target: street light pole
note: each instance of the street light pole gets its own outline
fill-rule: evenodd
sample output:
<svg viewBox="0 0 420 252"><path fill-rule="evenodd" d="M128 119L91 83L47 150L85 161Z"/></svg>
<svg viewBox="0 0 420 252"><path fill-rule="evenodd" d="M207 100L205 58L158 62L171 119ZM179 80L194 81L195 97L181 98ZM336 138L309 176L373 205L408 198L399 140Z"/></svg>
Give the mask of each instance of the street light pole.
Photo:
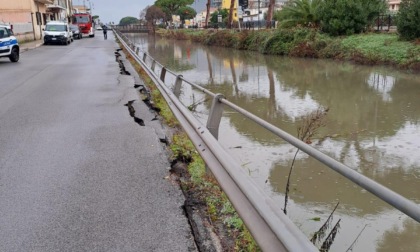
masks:
<svg viewBox="0 0 420 252"><path fill-rule="evenodd" d="M84 7L86 12L92 14L92 4L90 0L85 0L84 1ZM89 6L87 6L85 5L85 1L87 1L89 4Z"/></svg>

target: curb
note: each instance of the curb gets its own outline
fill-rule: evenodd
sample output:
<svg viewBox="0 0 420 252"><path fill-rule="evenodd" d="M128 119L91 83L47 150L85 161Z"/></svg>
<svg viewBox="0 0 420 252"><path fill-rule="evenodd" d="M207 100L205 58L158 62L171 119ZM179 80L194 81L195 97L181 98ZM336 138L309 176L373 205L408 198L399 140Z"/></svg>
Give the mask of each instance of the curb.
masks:
<svg viewBox="0 0 420 252"><path fill-rule="evenodd" d="M44 44L41 42L37 43L35 45L25 46L25 43L22 47L21 45L21 49L20 51L21 53L25 52L29 50L35 49L41 46L42 45Z"/></svg>

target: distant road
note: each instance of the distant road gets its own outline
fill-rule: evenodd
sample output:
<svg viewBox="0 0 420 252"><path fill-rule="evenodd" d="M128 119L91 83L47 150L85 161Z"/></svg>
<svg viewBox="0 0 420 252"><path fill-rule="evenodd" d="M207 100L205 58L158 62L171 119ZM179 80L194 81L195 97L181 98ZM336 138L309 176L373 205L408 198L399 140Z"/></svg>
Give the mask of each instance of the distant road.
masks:
<svg viewBox="0 0 420 252"><path fill-rule="evenodd" d="M184 199L178 187L167 180L169 163L154 129L145 122L146 126L142 127L135 123L124 104L131 100L138 100L133 77L120 75L114 52L117 46L110 31L108 35L108 40L104 40L101 32L97 32L95 38L86 38L74 41L70 46L52 45L44 46L22 53L19 63L10 63L8 59L0 59L0 251L10 252L20 251L195 251L195 246L187 220L181 208Z"/></svg>

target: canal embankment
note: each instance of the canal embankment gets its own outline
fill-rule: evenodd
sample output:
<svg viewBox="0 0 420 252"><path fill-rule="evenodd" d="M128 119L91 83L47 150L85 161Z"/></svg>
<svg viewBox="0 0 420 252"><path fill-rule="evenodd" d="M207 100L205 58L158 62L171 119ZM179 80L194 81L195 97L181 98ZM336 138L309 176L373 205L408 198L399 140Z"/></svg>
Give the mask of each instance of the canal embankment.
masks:
<svg viewBox="0 0 420 252"><path fill-rule="evenodd" d="M168 136L167 141L171 153L170 162L171 160L170 179L179 185L183 192L186 199L183 207L186 215L189 220L194 237L195 243L200 251L260 251L258 246L226 195L222 190L214 177L206 173L206 167L204 161L201 157L175 117L158 89L146 72L134 59L120 43L120 45L123 51L131 65L140 76L144 85L138 90L142 94L143 100L150 108L158 113L160 118L166 126L166 132Z"/></svg>
<svg viewBox="0 0 420 252"><path fill-rule="evenodd" d="M329 59L353 62L357 64L370 65L385 65L408 71L416 72L420 72L420 43L400 40L398 34L394 33L370 33L347 36L333 37L310 28L295 28L293 29L257 30L244 30L240 31L232 30L167 30L161 29L157 31L157 34L166 38L181 40L188 40L210 46L218 46L232 48L240 50L256 51L264 54L296 57Z"/></svg>
<svg viewBox="0 0 420 252"><path fill-rule="evenodd" d="M208 46L186 40L173 40L141 34L127 34L131 44L135 44L141 58L147 53L162 65L191 81L216 93L223 93L228 99L292 134L296 134L296 128L306 113L320 106L329 106L328 123L320 132L319 139L313 139L313 145L336 159L341 161L363 174L411 199L416 199L415 185L418 174L418 159L412 155L417 147L415 137L418 131L416 110L418 83L418 76L388 67L360 65L339 61L266 55L254 51L234 50L226 47ZM408 237L415 235L412 228L416 224L407 220L400 214L356 186L352 185L304 155L298 155L293 173L288 215L310 237L328 216L335 204L341 201L334 216L341 219L340 231L330 251L342 251L350 247L356 236L363 230L356 246L367 251L394 251L402 245L398 240L405 240L404 246L414 248L418 246L416 241ZM252 178L281 204L289 165L295 151L286 144L277 141L263 131L257 131L255 126L243 120L234 113L226 113L221 123L220 140L224 147L235 155ZM183 86L180 97L184 103L197 117L205 117L211 104L199 91L194 92ZM209 203L204 203L210 213L219 198L210 197ZM167 79L169 88L176 82L176 77ZM225 218L224 224L234 224L234 219ZM206 180L202 185L211 188ZM156 70L159 74L160 67L157 63Z"/></svg>

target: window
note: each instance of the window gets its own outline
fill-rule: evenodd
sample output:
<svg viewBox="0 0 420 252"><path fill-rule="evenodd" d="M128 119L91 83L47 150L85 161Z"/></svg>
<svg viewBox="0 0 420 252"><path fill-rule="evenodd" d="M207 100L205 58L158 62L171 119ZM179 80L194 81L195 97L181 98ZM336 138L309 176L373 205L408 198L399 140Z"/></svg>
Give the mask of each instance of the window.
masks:
<svg viewBox="0 0 420 252"><path fill-rule="evenodd" d="M7 28L1 27L0 28L0 39L9 37L9 35L6 29Z"/></svg>
<svg viewBox="0 0 420 252"><path fill-rule="evenodd" d="M47 14L45 13L42 14L43 18L43 23L46 24L47 22Z"/></svg>
<svg viewBox="0 0 420 252"><path fill-rule="evenodd" d="M67 31L67 29L66 25L47 25L45 29L45 31Z"/></svg>
<svg viewBox="0 0 420 252"><path fill-rule="evenodd" d="M89 23L89 16L74 16L73 20L73 24L74 23L84 24Z"/></svg>
<svg viewBox="0 0 420 252"><path fill-rule="evenodd" d="M40 12L36 12L36 17L37 25L42 25L41 14Z"/></svg>

